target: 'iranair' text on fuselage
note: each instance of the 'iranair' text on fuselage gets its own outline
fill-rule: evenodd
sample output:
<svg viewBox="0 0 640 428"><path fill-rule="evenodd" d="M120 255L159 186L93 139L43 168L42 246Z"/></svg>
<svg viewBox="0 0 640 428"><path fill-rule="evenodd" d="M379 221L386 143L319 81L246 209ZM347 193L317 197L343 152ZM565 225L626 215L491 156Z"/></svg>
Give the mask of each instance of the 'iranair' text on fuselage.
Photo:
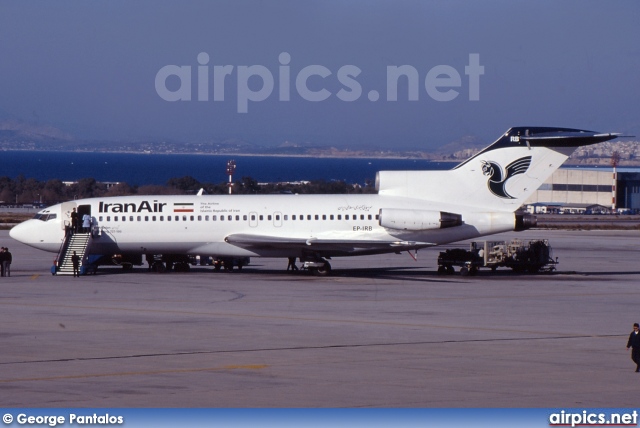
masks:
<svg viewBox="0 0 640 428"><path fill-rule="evenodd" d="M160 203L156 201L151 202L147 201L143 201L138 204L134 203L106 203L101 201L99 204L99 213L138 213L142 212L157 213L162 213L164 208L168 203Z"/></svg>

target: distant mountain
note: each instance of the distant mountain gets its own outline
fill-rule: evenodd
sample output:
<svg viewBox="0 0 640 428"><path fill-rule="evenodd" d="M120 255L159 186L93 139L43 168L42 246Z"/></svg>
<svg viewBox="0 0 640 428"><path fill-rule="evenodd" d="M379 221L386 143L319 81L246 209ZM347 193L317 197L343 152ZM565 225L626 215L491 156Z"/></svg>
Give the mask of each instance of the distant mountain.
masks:
<svg viewBox="0 0 640 428"><path fill-rule="evenodd" d="M13 140L48 141L52 140L65 141L74 141L74 137L70 134L52 126L42 125L36 125L13 119L0 120L0 142L9 139Z"/></svg>
<svg viewBox="0 0 640 428"><path fill-rule="evenodd" d="M435 153L445 159L456 160L469 158L491 143L480 139L476 136L471 135L467 136L464 136L441 147Z"/></svg>
<svg viewBox="0 0 640 428"><path fill-rule="evenodd" d="M454 153L460 151L470 149L476 149L480 150L490 144L483 140L482 140L476 136L471 135L467 136L464 136L443 146L441 146L435 153L445 155Z"/></svg>
<svg viewBox="0 0 640 428"><path fill-rule="evenodd" d="M436 152L383 150L377 149L351 149L320 145L306 141L302 143L287 141L272 146L260 145L237 138L217 139L213 138L203 141L173 141L169 140L125 141L95 141L76 139L73 135L53 126L33 124L11 118L6 112L0 110L0 150L78 151L97 152L162 153L167 154L178 153L191 154L195 153L225 155L258 155L281 156L387 158L391 157L402 158L430 159L436 161L453 161L458 162L470 158L491 143L471 135L462 137L439 148ZM572 164L597 165L609 165L613 153L617 151L621 166L640 165L640 142L623 140L603 143L579 148L567 163Z"/></svg>

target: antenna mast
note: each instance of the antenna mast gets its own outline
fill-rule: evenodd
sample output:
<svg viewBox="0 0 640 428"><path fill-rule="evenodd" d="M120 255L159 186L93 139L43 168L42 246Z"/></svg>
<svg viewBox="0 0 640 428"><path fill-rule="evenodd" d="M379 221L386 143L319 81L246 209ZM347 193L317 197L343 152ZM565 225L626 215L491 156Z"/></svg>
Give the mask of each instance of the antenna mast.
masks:
<svg viewBox="0 0 640 428"><path fill-rule="evenodd" d="M236 164L235 160L228 160L226 168L226 172L229 178L228 186L229 188L229 194L232 194L232 188L233 184L232 177L234 173L236 168Z"/></svg>

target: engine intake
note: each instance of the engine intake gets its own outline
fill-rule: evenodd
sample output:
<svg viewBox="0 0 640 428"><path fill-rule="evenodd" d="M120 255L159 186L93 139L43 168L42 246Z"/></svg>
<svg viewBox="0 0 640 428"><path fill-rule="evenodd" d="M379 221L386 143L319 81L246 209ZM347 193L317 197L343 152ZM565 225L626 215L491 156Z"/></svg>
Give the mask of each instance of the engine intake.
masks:
<svg viewBox="0 0 640 428"><path fill-rule="evenodd" d="M458 226L462 224L462 216L458 214L439 211L392 209L380 209L379 222L380 226L391 229L417 231L447 228Z"/></svg>

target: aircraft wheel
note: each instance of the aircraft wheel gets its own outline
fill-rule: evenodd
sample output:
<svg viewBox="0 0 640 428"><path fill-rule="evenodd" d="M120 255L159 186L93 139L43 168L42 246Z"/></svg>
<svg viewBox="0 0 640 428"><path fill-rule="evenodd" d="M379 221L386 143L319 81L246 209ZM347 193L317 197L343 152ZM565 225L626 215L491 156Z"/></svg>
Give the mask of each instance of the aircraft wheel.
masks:
<svg viewBox="0 0 640 428"><path fill-rule="evenodd" d="M468 276L469 274L469 269L466 267L462 267L460 270L460 274L463 276Z"/></svg>
<svg viewBox="0 0 640 428"><path fill-rule="evenodd" d="M326 276L330 273L331 269L331 266L329 262L325 262L322 267L318 267L315 271L314 273L319 276Z"/></svg>
<svg viewBox="0 0 640 428"><path fill-rule="evenodd" d="M179 262L175 264L175 268L174 268L176 272L188 272L190 269L190 265L187 263L183 262Z"/></svg>
<svg viewBox="0 0 640 428"><path fill-rule="evenodd" d="M533 265L528 268L529 273L536 274L534 273L538 273L541 268L541 267L537 265Z"/></svg>

